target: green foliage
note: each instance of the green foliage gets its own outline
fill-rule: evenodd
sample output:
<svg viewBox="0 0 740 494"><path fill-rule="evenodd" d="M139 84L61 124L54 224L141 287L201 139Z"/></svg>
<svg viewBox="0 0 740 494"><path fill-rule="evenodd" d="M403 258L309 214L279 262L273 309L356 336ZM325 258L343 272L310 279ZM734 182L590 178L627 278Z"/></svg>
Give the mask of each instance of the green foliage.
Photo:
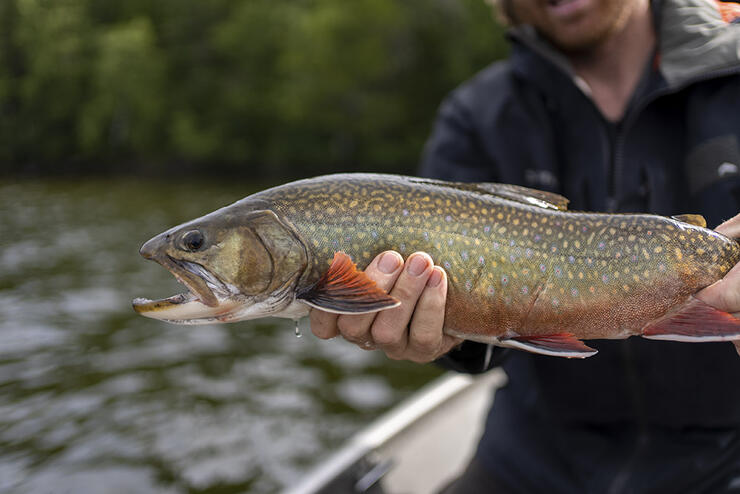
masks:
<svg viewBox="0 0 740 494"><path fill-rule="evenodd" d="M456 85L506 52L501 32L484 0L212 0L206 3L199 0L3 0L0 4L0 165L5 172L106 171L125 165L162 172L174 170L248 173L253 176L300 175L343 169L411 172L415 164L441 98Z"/></svg>

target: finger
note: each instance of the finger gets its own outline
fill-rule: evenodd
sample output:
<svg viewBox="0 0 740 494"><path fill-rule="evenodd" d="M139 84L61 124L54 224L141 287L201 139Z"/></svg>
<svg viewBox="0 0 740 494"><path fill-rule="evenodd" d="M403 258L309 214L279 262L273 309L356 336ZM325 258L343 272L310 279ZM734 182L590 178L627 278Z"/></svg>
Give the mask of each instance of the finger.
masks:
<svg viewBox="0 0 740 494"><path fill-rule="evenodd" d="M317 337L323 339L330 339L338 336L337 319L338 315L312 308L309 313L310 326L313 334Z"/></svg>
<svg viewBox="0 0 740 494"><path fill-rule="evenodd" d="M364 271L367 276L374 281L379 287L387 292L391 290L402 270L403 260L400 254L394 251L386 251L377 256ZM370 328L377 314L340 315L337 321L337 326L340 333L347 340L357 344L366 349L374 348L373 341L370 334Z"/></svg>
<svg viewBox="0 0 740 494"><path fill-rule="evenodd" d="M429 277L426 285L416 305L409 327L409 334L407 351L409 359L418 362L427 362L435 359L443 344L444 311L446 298L447 284L445 271L436 265Z"/></svg>
<svg viewBox="0 0 740 494"><path fill-rule="evenodd" d="M408 325L418 300L432 271L433 261L428 254L421 252L416 252L409 257L390 294L401 302L401 306L381 312L377 315L371 329L372 338L378 346L391 358L401 358L408 342Z"/></svg>
<svg viewBox="0 0 740 494"><path fill-rule="evenodd" d="M732 218L725 221L714 229L726 236L734 238L740 238L740 213Z"/></svg>
<svg viewBox="0 0 740 494"><path fill-rule="evenodd" d="M722 311L733 313L740 312L740 264L733 267L722 279L696 293L696 297L706 303Z"/></svg>

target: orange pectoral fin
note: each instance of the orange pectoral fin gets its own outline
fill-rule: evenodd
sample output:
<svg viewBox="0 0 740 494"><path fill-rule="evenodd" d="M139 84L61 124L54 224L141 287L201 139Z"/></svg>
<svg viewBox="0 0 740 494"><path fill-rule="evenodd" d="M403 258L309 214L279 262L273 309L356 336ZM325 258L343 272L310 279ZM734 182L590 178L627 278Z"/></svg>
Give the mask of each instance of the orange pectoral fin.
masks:
<svg viewBox="0 0 740 494"><path fill-rule="evenodd" d="M329 270L315 284L299 292L296 298L315 308L329 312L341 314L352 314L371 313L399 306L401 302L390 296L363 272L358 270L348 255L343 252L336 252Z"/></svg>
<svg viewBox="0 0 740 494"><path fill-rule="evenodd" d="M740 340L740 320L728 313L717 309L692 296L688 301L677 310L657 320L650 323L643 328L642 336L649 339L691 342L708 342Z"/></svg>
<svg viewBox="0 0 740 494"><path fill-rule="evenodd" d="M559 333L555 334L540 336L519 336L505 339L500 342L501 345L524 350L531 352L545 355L572 358L585 358L597 354L597 350L588 346L578 339L571 333Z"/></svg>

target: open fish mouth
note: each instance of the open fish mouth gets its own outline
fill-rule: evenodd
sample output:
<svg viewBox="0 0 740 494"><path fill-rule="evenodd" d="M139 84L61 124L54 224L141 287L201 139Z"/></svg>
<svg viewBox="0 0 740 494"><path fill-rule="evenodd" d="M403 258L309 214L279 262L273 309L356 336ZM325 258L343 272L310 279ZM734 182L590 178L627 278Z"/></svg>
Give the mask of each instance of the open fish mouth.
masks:
<svg viewBox="0 0 740 494"><path fill-rule="evenodd" d="M174 322L195 324L199 322L208 322L214 320L231 312L241 304L235 300L234 288L228 286L212 273L200 264L165 256L161 258L154 259L170 271L176 279L187 287L190 292L178 294L167 298L154 300L145 298L135 298L132 304L135 311L147 317Z"/></svg>

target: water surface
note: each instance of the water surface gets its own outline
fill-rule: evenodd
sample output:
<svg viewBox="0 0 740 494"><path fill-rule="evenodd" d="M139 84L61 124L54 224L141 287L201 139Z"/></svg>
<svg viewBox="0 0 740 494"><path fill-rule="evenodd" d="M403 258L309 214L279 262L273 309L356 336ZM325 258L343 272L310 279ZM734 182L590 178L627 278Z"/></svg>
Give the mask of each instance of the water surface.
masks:
<svg viewBox="0 0 740 494"><path fill-rule="evenodd" d="M227 325L175 326L137 316L129 306L133 296L161 297L184 291L162 267L138 257L138 248L145 240L169 227L235 201L255 188L242 184L118 182L5 182L0 182L0 493L188 493L275 492L297 480L307 469L362 426L440 372L432 367L390 361L377 352L365 352L341 340L321 341L313 337L303 320L303 338L295 338L293 321L271 319Z"/></svg>

